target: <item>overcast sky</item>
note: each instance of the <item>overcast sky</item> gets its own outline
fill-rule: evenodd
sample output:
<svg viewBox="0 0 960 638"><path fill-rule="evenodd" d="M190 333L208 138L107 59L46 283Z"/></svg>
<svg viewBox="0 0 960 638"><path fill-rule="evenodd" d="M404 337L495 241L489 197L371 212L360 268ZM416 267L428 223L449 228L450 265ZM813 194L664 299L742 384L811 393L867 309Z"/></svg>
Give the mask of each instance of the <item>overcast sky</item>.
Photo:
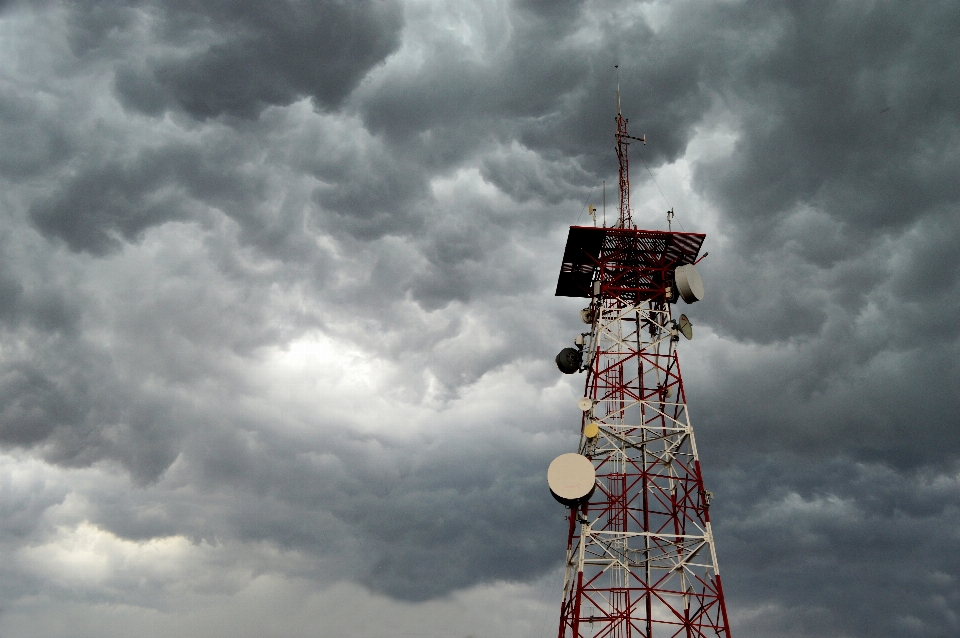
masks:
<svg viewBox="0 0 960 638"><path fill-rule="evenodd" d="M631 147L634 218L642 228L666 229L666 208L676 209L675 228L706 233L705 300L686 309L697 335L679 349L708 490L732 631L737 638L960 636L960 3L947 2L628 2L105 0L15 2L0 0L0 638L121 636L543 638L556 635L564 548L564 513L544 485L547 464L576 445L583 377L559 375L552 357L580 331L579 300L553 297L567 226L587 222L586 205L615 200L615 67L619 63L623 112L648 145Z"/></svg>

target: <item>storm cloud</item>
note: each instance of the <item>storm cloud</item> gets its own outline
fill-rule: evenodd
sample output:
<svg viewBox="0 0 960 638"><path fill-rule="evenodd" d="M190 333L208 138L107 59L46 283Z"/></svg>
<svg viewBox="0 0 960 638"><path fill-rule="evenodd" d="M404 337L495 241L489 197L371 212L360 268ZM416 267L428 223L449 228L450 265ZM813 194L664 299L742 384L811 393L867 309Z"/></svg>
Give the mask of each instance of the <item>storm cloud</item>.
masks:
<svg viewBox="0 0 960 638"><path fill-rule="evenodd" d="M552 357L580 331L577 301L552 296L567 226L588 221L585 207L614 201L616 85L631 132L648 140L631 146L632 204L640 226L664 228L669 207L683 230L707 233L706 300L688 309L698 337L680 351L706 482L717 498L711 511L733 633L738 636L949 636L960 630L960 547L956 531L960 491L960 67L960 8L949 2L709 2L152 1L0 3L0 628L0 635L474 635L540 636L556 629L564 516L543 485L547 463L575 445L580 378L559 378Z"/></svg>

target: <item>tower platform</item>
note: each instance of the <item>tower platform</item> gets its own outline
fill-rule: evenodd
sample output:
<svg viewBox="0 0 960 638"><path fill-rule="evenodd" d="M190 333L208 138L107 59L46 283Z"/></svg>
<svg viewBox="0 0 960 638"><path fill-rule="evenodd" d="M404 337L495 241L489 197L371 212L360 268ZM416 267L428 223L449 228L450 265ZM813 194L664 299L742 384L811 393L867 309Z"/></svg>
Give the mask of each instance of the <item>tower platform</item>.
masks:
<svg viewBox="0 0 960 638"><path fill-rule="evenodd" d="M672 271L679 266L695 263L706 234L633 229L571 226L569 232L557 285L556 296L577 297L592 297L592 281L599 280L606 296L613 296L635 302L662 298ZM598 268L602 273L595 277Z"/></svg>

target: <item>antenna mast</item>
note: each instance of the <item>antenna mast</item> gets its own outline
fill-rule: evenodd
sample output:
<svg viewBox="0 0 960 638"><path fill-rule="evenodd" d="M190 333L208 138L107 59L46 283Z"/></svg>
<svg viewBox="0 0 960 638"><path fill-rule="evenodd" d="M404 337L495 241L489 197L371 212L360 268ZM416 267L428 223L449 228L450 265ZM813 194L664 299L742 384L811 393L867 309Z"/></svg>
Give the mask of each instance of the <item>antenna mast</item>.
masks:
<svg viewBox="0 0 960 638"><path fill-rule="evenodd" d="M645 146L645 135L638 138L629 135L627 129L628 120L622 116L620 100L620 90L618 65L614 65L617 72L617 131L616 135L617 145L617 154L619 162L619 178L620 200L619 219L616 227L623 228L635 228L632 221L630 201L629 163L628 152L629 140L636 140L642 142Z"/></svg>
<svg viewBox="0 0 960 638"><path fill-rule="evenodd" d="M618 65L616 65L617 73L617 131L616 135L617 145L617 154L619 162L619 184L620 198L618 228L632 228L632 222L630 210L630 196L629 169L627 133L627 120L622 116L621 107Z"/></svg>

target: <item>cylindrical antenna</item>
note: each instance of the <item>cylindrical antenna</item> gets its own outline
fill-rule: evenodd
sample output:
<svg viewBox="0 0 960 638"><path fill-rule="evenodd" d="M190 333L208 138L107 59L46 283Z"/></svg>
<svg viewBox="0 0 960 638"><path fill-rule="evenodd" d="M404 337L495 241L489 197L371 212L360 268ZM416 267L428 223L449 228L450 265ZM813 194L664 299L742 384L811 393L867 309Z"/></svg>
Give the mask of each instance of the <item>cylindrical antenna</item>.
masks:
<svg viewBox="0 0 960 638"><path fill-rule="evenodd" d="M605 180L603 180L602 196L603 208L603 227L606 227L605 216Z"/></svg>

